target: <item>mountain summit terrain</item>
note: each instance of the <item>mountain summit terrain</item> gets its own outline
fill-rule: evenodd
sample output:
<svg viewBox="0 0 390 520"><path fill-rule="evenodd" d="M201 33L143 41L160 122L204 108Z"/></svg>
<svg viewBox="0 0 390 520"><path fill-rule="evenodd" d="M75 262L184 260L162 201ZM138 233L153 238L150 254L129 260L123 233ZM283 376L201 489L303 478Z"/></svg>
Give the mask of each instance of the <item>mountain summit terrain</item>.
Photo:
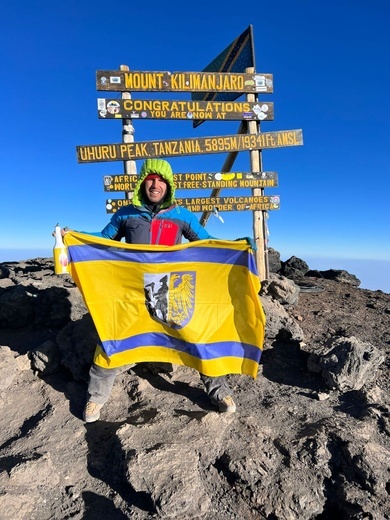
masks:
<svg viewBox="0 0 390 520"><path fill-rule="evenodd" d="M326 519L383 520L390 519L390 434L389 331L390 294L361 289L357 277L345 271L311 271L305 262L294 257L283 263L276 251L270 251L270 277L263 285L260 296L267 318L266 338L258 379L237 375L228 375L237 406L236 414L220 414L208 400L196 371L176 365L171 369L144 363L124 370L117 378L110 400L102 409L100 421L86 425L82 420L89 369L96 343L96 332L77 288L68 275L54 276L52 259L42 258L0 263L0 519L5 520L120 520L124 519L237 520L321 520Z"/></svg>

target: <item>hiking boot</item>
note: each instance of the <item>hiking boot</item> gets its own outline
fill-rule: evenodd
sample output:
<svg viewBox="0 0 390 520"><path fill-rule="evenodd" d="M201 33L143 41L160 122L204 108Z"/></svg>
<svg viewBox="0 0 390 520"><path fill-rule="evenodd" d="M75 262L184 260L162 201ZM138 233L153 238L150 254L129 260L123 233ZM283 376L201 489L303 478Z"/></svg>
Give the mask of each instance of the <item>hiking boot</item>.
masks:
<svg viewBox="0 0 390 520"><path fill-rule="evenodd" d="M218 407L220 412L225 412L234 413L236 410L236 406L232 397L228 396L220 400L216 399L211 399L211 401L214 405Z"/></svg>
<svg viewBox="0 0 390 520"><path fill-rule="evenodd" d="M103 405L102 404L98 404L91 401L88 401L85 407L83 414L83 420L87 423L91 423L97 421L100 417L100 411Z"/></svg>

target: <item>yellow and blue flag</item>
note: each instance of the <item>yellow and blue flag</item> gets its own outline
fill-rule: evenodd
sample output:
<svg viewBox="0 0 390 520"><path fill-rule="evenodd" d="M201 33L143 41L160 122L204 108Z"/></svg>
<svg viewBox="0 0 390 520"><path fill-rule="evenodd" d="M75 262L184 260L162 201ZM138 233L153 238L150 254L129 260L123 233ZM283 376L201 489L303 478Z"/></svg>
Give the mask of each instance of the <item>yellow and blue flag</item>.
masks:
<svg viewBox="0 0 390 520"><path fill-rule="evenodd" d="M247 374L256 378L264 341L265 318L258 295L260 288L254 257L246 241L203 240L174 246L138 245L124 243L75 232L65 234L65 243L68 248L70 274L81 292L96 327L100 340L95 356L95 363L102 367L111 368L139 362L164 362L185 365L209 376L219 376L231 373Z"/></svg>

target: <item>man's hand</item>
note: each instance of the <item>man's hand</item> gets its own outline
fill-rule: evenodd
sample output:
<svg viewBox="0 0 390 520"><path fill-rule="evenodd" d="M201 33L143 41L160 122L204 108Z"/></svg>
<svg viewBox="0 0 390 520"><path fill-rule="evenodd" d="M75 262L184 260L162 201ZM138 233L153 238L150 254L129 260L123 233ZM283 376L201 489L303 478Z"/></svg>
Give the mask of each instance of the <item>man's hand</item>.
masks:
<svg viewBox="0 0 390 520"><path fill-rule="evenodd" d="M61 229L61 234L63 238L67 232L72 231L67 227ZM53 231L52 234L53 237L55 237L55 231Z"/></svg>
<svg viewBox="0 0 390 520"><path fill-rule="evenodd" d="M250 245L250 246L253 251L257 251L257 248L256 241L250 237L240 237L242 238L237 238L236 241L242 240L246 240L247 244Z"/></svg>

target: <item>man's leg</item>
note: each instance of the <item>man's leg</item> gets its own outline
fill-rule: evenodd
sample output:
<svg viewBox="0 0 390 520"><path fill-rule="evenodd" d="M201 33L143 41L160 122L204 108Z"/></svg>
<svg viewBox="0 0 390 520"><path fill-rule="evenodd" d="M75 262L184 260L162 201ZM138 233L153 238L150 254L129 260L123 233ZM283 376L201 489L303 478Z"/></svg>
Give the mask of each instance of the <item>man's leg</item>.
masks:
<svg viewBox="0 0 390 520"><path fill-rule="evenodd" d="M84 412L83 417L86 422L94 422L99 419L102 406L106 403L111 393L115 378L118 372L118 368L109 369L98 366L93 363L89 372L90 377L87 394L87 403Z"/></svg>
<svg viewBox="0 0 390 520"><path fill-rule="evenodd" d="M200 373L201 380L205 386L206 392L210 398L211 402L218 407L221 412L236 412L236 406L233 400L232 395L232 391L229 386L226 377L222 376L218 377L214 377L206 376Z"/></svg>

